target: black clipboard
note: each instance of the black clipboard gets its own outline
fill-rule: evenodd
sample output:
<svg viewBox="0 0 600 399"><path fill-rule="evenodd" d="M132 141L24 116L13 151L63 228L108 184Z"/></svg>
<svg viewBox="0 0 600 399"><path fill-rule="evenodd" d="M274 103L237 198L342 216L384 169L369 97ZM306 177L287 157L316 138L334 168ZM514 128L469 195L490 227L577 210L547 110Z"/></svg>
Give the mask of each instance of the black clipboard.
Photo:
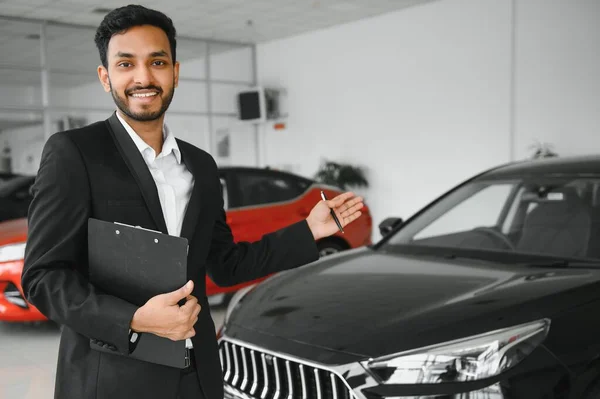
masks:
<svg viewBox="0 0 600 399"><path fill-rule="evenodd" d="M109 222L92 218L88 219L88 245L89 279L94 286L103 292L120 298L141 307L153 296L173 291L183 286L187 281L187 264L188 242L186 238L168 235L157 231L115 222ZM141 333L134 350L126 356L145 361L180 368L187 367L185 340L175 341L148 333ZM94 341L90 340L91 349L118 355L119 353L106 348Z"/></svg>

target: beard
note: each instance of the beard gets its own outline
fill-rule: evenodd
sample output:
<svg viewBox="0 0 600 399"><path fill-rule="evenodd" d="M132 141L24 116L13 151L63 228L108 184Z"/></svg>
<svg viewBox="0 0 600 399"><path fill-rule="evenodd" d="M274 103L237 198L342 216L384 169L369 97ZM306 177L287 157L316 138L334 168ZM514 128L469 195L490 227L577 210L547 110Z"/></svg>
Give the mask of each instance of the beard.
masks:
<svg viewBox="0 0 600 399"><path fill-rule="evenodd" d="M125 90L123 98L110 84L111 93L115 103L121 112L134 120L142 122L149 121L153 121L159 119L166 111L170 105L174 94L175 88L174 81L171 89L164 98L162 95L163 91L160 87L152 85L145 87L137 86L133 88ZM130 93L140 90L144 90L146 89L155 90L158 92L157 96L161 97L161 106L159 110L155 111L150 110L137 112L132 111L126 100Z"/></svg>

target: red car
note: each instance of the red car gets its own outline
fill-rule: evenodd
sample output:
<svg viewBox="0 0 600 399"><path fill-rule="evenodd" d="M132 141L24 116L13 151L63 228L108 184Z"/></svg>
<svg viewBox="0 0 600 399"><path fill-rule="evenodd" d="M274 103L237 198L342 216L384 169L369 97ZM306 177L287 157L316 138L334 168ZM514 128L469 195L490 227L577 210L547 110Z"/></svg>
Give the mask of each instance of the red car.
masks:
<svg viewBox="0 0 600 399"><path fill-rule="evenodd" d="M312 180L293 174L276 170L241 167L225 167L220 169L224 200L228 223L232 230L235 241L258 241L263 235L298 221L306 217L312 208L320 199L320 190L324 191L329 199L343 192L337 188L320 184ZM16 176L6 181L0 182L0 321L42 321L47 319L36 308L24 299L20 283L27 232L27 211L32 198L30 190L35 176ZM369 209L365 206L361 217L345 229L345 234L338 233L317 243L321 256L325 256L343 250L371 244L372 221ZM243 287L260 281L265 278L229 287L218 287L207 275L206 288L211 304L225 304L233 293Z"/></svg>

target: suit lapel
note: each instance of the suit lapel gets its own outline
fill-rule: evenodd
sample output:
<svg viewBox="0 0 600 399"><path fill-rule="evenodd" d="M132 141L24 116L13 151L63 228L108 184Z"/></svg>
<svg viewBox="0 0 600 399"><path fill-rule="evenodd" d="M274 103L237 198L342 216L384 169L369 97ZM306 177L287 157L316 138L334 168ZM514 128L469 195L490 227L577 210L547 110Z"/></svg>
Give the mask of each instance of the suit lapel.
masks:
<svg viewBox="0 0 600 399"><path fill-rule="evenodd" d="M107 120L107 124L119 151L124 160L135 179L142 193L144 199L152 217L158 229L163 233L168 234L166 223L163 214L155 182L141 154L129 135L117 117L116 112Z"/></svg>
<svg viewBox="0 0 600 399"><path fill-rule="evenodd" d="M187 238L189 243L192 238L195 231L201 208L201 192L206 189L201 169L193 155L187 145L179 140L177 140L182 157L182 161L190 172L194 177L194 184L189 202L187 207L182 226L181 237Z"/></svg>

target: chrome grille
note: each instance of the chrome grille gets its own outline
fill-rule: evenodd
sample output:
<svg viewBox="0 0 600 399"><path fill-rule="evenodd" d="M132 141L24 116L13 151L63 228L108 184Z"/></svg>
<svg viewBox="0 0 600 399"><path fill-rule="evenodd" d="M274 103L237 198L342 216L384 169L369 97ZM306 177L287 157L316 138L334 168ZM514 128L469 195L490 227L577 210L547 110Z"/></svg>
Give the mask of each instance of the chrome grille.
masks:
<svg viewBox="0 0 600 399"><path fill-rule="evenodd" d="M267 353L223 340L219 344L219 351L225 382L240 391L255 398L270 399L356 399L351 390L342 378L337 374L324 368L317 367Z"/></svg>

